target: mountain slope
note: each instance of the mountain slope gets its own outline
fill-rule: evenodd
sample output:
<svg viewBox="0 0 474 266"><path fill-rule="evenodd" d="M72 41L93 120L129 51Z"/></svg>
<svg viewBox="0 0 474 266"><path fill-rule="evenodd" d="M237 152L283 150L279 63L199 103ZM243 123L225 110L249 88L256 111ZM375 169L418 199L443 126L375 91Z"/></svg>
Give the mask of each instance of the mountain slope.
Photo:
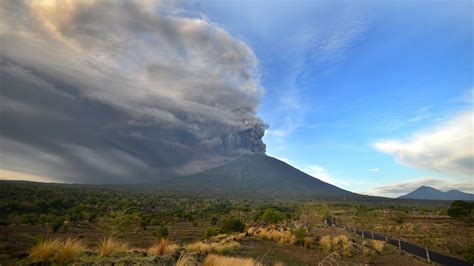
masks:
<svg viewBox="0 0 474 266"><path fill-rule="evenodd" d="M175 178L158 184L159 189L171 192L188 192L206 194L217 194L229 196L268 198L314 197L318 197L329 198L327 197L351 198L359 195L344 190L308 175L282 161L269 156L257 154L243 156L227 164L199 173L188 176Z"/></svg>
<svg viewBox="0 0 474 266"><path fill-rule="evenodd" d="M439 200L474 200L474 194L467 193L457 190L452 190L445 192L436 189L428 186L422 186L417 189L405 195L398 197L401 199L416 199Z"/></svg>

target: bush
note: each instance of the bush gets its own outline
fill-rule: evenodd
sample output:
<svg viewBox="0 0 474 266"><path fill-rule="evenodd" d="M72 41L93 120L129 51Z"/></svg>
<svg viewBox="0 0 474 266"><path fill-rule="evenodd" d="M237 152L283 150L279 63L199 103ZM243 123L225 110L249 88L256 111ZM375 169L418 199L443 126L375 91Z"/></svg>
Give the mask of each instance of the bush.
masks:
<svg viewBox="0 0 474 266"><path fill-rule="evenodd" d="M285 214L284 213L274 209L273 209L270 208L265 210L262 216L262 218L265 222L270 223L276 223L284 219L285 218Z"/></svg>
<svg viewBox="0 0 474 266"><path fill-rule="evenodd" d="M294 228L293 233L295 236L298 244L304 245L304 239L307 233L305 228L300 227L300 228L295 229Z"/></svg>
<svg viewBox="0 0 474 266"><path fill-rule="evenodd" d="M51 223L52 232L53 230L54 234L56 232L64 225L64 221L61 219L57 219L55 220Z"/></svg>
<svg viewBox="0 0 474 266"><path fill-rule="evenodd" d="M217 227L208 227L205 232L204 235L205 238L209 238L215 236L219 234L219 228Z"/></svg>
<svg viewBox="0 0 474 266"><path fill-rule="evenodd" d="M473 263L474 265L474 243L472 244L467 248L466 253L464 257L469 263Z"/></svg>
<svg viewBox="0 0 474 266"><path fill-rule="evenodd" d="M164 226L160 226L158 229L157 228L153 234L158 241L160 241L162 239L166 239L168 236L169 232L168 228Z"/></svg>
<svg viewBox="0 0 474 266"><path fill-rule="evenodd" d="M452 202L451 206L447 211L449 216L458 218L459 217L465 217L469 216L473 207L471 203L465 201L459 200L457 200Z"/></svg>
<svg viewBox="0 0 474 266"><path fill-rule="evenodd" d="M245 225L238 219L231 219L224 221L222 226L221 228L221 232L223 233L242 232L245 230Z"/></svg>

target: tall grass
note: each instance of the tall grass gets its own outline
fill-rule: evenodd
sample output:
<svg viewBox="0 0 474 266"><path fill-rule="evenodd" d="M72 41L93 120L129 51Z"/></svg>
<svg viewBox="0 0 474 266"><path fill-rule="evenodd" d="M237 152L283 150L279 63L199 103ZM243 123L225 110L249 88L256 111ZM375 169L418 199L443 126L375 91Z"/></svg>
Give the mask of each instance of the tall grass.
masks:
<svg viewBox="0 0 474 266"><path fill-rule="evenodd" d="M233 251L240 249L240 245L239 243L234 241L226 242L221 242L207 243L200 241L198 242L192 243L185 246L186 249L191 251L206 252L213 253L228 254L232 252Z"/></svg>
<svg viewBox="0 0 474 266"><path fill-rule="evenodd" d="M84 251L86 249L84 244L79 240L72 238L68 238L61 244L57 250L56 254L55 259L58 264L63 265L70 263L76 260L80 253Z"/></svg>
<svg viewBox="0 0 474 266"><path fill-rule="evenodd" d="M319 243L324 252L330 252L332 248L332 243L331 236L325 235L319 241Z"/></svg>
<svg viewBox="0 0 474 266"><path fill-rule="evenodd" d="M246 258L228 257L211 254L209 255L208 255L204 261L203 265L206 266L233 266L237 265L242 266L262 266L264 265L250 258Z"/></svg>
<svg viewBox="0 0 474 266"><path fill-rule="evenodd" d="M326 235L320 239L319 243L324 252L329 252L333 250L340 250L343 256L347 257L351 255L352 244L348 237L345 235L341 235L333 237Z"/></svg>
<svg viewBox="0 0 474 266"><path fill-rule="evenodd" d="M159 255L157 256L166 255L170 255L176 253L180 247L180 246L174 243L170 243L167 239L162 238L160 242L157 243L149 248L148 247L147 254L150 255Z"/></svg>
<svg viewBox="0 0 474 266"><path fill-rule="evenodd" d="M298 242L296 236L289 231L281 231L277 229L271 228L270 229L264 228L256 229L250 228L247 232L248 234L259 238L263 240L270 240L276 242L280 244L288 244L292 245Z"/></svg>
<svg viewBox="0 0 474 266"><path fill-rule="evenodd" d="M373 248L376 252L381 253L383 250L385 246L385 242L383 241L377 240L373 240L372 239L371 244Z"/></svg>
<svg viewBox="0 0 474 266"><path fill-rule="evenodd" d="M73 238L69 238L63 241L57 239L53 240L43 240L39 242L32 247L30 251L29 257L32 262L41 262L42 264L49 263L53 261L61 265L66 264L72 262L77 258L79 254L85 250L84 244L80 241Z"/></svg>
<svg viewBox="0 0 474 266"><path fill-rule="evenodd" d="M111 256L122 253L126 252L129 250L129 246L127 243L121 242L116 240L111 237L107 238L104 238L102 242L98 244L99 255L102 257Z"/></svg>
<svg viewBox="0 0 474 266"><path fill-rule="evenodd" d="M35 244L30 250L29 258L30 258L32 262L41 262L42 264L50 262L53 258L56 252L61 245L61 241L56 239L57 240L43 240Z"/></svg>

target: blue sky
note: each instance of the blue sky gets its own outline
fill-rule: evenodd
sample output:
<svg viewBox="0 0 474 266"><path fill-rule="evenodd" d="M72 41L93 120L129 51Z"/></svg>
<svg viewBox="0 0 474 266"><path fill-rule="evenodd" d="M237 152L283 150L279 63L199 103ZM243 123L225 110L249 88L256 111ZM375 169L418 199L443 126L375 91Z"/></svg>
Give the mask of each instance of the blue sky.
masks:
<svg viewBox="0 0 474 266"><path fill-rule="evenodd" d="M269 126L264 139L267 146L267 154L283 159L304 170L342 187L359 192L379 194L381 188L385 194L400 195L400 191L390 190L401 185L417 185L424 182L442 188L461 187L470 191L472 187L464 187L466 183L472 183L472 172L460 175L434 167L396 160L394 154L376 148L376 143L389 139L407 141L415 135L423 133L430 134L461 114L471 112L471 127L472 123L473 51L472 3L468 1L398 1L385 2L366 1L206 1L191 4L189 8L195 10L247 44L254 52L260 62L261 83L266 91L258 113ZM468 140L469 147L474 148L471 135Z"/></svg>
<svg viewBox="0 0 474 266"><path fill-rule="evenodd" d="M245 154L266 152L285 161L317 178L356 192L396 197L426 184L443 190L458 189L474 193L474 111L472 1L235 1L186 1L150 0L120 1L69 1L62 3L46 0L30 1L0 1L0 38L2 42L0 66L1 95L0 144L3 156L0 168L0 179L23 179L43 181L89 183L125 183L148 182L191 174L223 164Z"/></svg>

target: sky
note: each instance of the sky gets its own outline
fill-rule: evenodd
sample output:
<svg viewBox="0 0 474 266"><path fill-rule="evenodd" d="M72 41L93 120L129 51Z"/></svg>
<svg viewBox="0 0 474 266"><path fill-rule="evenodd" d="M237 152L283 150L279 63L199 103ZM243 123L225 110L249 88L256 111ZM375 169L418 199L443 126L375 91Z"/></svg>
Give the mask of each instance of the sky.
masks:
<svg viewBox="0 0 474 266"><path fill-rule="evenodd" d="M322 180L352 191L371 195L398 196L425 184L444 190L457 189L474 193L474 141L473 26L471 1L216 1L59 1L33 1L3 1L0 5L0 61L1 99L5 104L0 110L0 140L1 154L0 177L20 179L91 183L142 182L197 172L226 162L243 154L266 152Z"/></svg>

